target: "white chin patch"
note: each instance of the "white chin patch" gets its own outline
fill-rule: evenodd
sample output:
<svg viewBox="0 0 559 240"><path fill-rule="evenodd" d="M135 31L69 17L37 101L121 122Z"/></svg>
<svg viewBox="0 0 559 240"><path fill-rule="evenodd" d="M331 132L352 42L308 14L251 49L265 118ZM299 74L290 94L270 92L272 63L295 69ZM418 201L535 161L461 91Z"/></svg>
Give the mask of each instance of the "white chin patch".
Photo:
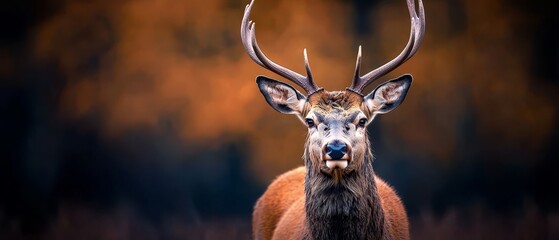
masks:
<svg viewBox="0 0 559 240"><path fill-rule="evenodd" d="M347 168L348 162L347 160L326 160L326 166L330 169L336 168L337 167L343 169Z"/></svg>

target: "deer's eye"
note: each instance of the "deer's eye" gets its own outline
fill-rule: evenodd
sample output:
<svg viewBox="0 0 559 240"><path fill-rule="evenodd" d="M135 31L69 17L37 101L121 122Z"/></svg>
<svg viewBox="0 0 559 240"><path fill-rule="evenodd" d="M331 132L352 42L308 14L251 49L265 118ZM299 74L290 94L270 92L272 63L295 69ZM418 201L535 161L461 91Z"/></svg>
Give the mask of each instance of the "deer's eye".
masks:
<svg viewBox="0 0 559 240"><path fill-rule="evenodd" d="M305 120L308 126L309 127L313 127L315 124L313 119L307 119Z"/></svg>
<svg viewBox="0 0 559 240"><path fill-rule="evenodd" d="M358 123L360 125L358 126L364 127L367 122L367 119L365 118L361 118Z"/></svg>

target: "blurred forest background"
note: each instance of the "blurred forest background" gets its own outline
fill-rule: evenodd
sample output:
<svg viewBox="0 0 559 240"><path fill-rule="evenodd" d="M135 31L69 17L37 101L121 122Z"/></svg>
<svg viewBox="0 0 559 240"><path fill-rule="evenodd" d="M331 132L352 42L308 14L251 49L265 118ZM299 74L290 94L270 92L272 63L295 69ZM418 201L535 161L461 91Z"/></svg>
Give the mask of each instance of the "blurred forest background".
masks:
<svg viewBox="0 0 559 240"><path fill-rule="evenodd" d="M238 32L247 0L128 0L122 1L2 0L0 10L0 239L249 239L252 206L275 176L301 164L306 128L294 117L281 115L268 106L256 87L255 76L261 74L277 77L253 63L244 52ZM395 111L376 120L370 128L375 158L375 171L399 191L410 217L413 239L559 239L559 120L559 58L557 1L499 0L425 0L427 24L425 39L416 56L384 79L411 72L416 78L404 104ZM300 72L304 72L302 50L307 47L316 82L330 90L343 89L351 83L358 44L363 46L363 69L372 69L395 57L403 48L409 36L409 18L404 0L256 0L251 18L257 22L257 35L261 47L271 59Z"/></svg>

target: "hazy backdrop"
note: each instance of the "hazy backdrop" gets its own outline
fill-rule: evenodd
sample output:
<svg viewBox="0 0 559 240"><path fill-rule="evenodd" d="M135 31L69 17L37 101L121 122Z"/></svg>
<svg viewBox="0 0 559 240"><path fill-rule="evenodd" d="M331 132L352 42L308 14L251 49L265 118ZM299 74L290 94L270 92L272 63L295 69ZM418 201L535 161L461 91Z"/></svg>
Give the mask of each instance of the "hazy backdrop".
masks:
<svg viewBox="0 0 559 240"><path fill-rule="evenodd" d="M250 216L254 202L276 175L301 165L306 129L295 117L282 115L267 105L255 83L255 76L262 74L286 81L256 65L244 52L238 31L247 0L127 0L123 1L5 0L0 5L0 239L245 239L250 237ZM376 119L369 129L374 151L376 172L397 189L408 211L413 239L559 239L559 163L559 59L557 2L518 0L424 0L427 23L425 39L416 56L381 81L410 72L415 79L405 102L395 111ZM258 42L269 58L299 72L304 72L302 49L307 48L316 82L329 90L345 89L351 82L358 45L363 45L363 70L372 70L396 56L406 44L410 23L405 0L256 0L251 18L256 21Z"/></svg>

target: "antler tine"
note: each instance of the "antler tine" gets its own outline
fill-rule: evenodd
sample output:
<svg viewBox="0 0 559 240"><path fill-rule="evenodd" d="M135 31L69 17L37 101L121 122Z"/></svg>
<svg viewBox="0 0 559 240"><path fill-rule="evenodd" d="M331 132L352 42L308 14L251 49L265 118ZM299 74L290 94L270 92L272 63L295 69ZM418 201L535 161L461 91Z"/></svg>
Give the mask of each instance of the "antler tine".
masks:
<svg viewBox="0 0 559 240"><path fill-rule="evenodd" d="M352 86L347 89L360 93L366 86L395 69L413 56L418 49L424 35L425 29L425 15L422 0L418 0L419 6L419 15L416 11L415 6L415 0L407 0L407 4L410 16L411 22L410 36L407 44L403 51L395 58L387 63L376 69L362 76L359 76L359 70L361 62L361 46L359 49L356 66L355 75Z"/></svg>
<svg viewBox="0 0 559 240"><path fill-rule="evenodd" d="M316 85L312 79L312 76L307 56L306 49L304 50L305 66L307 72L307 76L304 76L280 65L268 59L260 49L256 40L255 33L255 23L249 20L251 10L254 0L252 0L251 3L246 6L241 27L241 36L243 45L251 59L261 66L293 82L302 87L309 95L321 89L316 86Z"/></svg>
<svg viewBox="0 0 559 240"><path fill-rule="evenodd" d="M359 45L358 52L357 56L355 69L354 80L353 85L348 89L352 89L353 91L353 87L356 86L356 82L357 84L360 80L360 73L361 63L362 51L362 47L363 46Z"/></svg>
<svg viewBox="0 0 559 240"><path fill-rule="evenodd" d="M414 45L407 58L406 57L406 61L414 55L418 49L423 38L425 31L425 18L424 7L422 1L423 0L418 0L419 6L418 5L419 11L419 13L416 12L415 4L415 0L407 0L408 4L408 8L410 15L412 27L415 28L415 39L416 43L414 43Z"/></svg>
<svg viewBox="0 0 559 240"><path fill-rule="evenodd" d="M304 56L305 66L306 71L308 80L313 86L314 84L311 71L306 48L304 48L303 52Z"/></svg>
<svg viewBox="0 0 559 240"><path fill-rule="evenodd" d="M246 5L244 14L243 19L241 25L241 39L244 47L248 54L255 62L263 67L265 67L265 65L256 57L255 52L252 45L252 41L250 41L249 32L250 34L252 27L253 29L253 22L249 19L250 13L254 0L252 0L251 3Z"/></svg>

